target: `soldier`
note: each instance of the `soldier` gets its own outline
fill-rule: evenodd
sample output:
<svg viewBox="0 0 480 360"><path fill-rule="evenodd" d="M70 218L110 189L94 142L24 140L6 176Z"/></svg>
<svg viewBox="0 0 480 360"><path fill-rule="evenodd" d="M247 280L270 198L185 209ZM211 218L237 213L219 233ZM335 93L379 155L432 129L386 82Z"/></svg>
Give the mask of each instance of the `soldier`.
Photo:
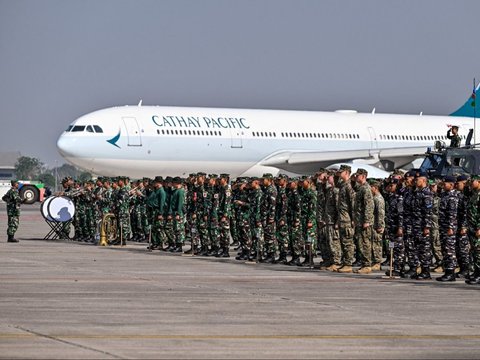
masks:
<svg viewBox="0 0 480 360"><path fill-rule="evenodd" d="M253 242L253 249L256 253L251 255L256 257L257 261L262 261L264 248L264 240L262 234L263 229L262 226L262 219L261 210L263 193L261 189L260 182L258 178L251 178L250 188L251 188L249 196L251 229Z"/></svg>
<svg viewBox="0 0 480 360"><path fill-rule="evenodd" d="M267 256L264 260L265 263L275 263L276 261L277 242L276 233L276 225L275 220L277 196L277 190L273 181L273 174L268 173L263 175L263 185L264 189L262 198L261 209L262 225L264 232L264 237L265 249Z"/></svg>
<svg viewBox="0 0 480 360"><path fill-rule="evenodd" d="M429 180L429 186L431 191L433 195L432 220L432 226L430 230L430 238L432 246L432 250L433 256L435 260L435 267L432 272L439 273L443 272L442 261L443 260L442 251L440 240L439 225L439 214L440 194L438 185L438 181L434 180Z"/></svg>
<svg viewBox="0 0 480 360"><path fill-rule="evenodd" d="M465 278L468 274L469 270L469 253L470 247L467 229L466 202L468 202L469 192L469 188L465 186L469 178L465 175L461 175L457 177L455 187L458 193L458 228L456 236L456 253L460 269L456 276Z"/></svg>
<svg viewBox="0 0 480 360"><path fill-rule="evenodd" d="M317 195L316 221L317 225L317 241L319 254L322 256L322 262L319 266L325 268L331 265L331 254L329 254L329 249L327 241L326 225L325 216L325 200L326 192L327 174L328 174L327 170L322 168L317 172L316 177L316 183L315 183Z"/></svg>
<svg viewBox="0 0 480 360"><path fill-rule="evenodd" d="M447 132L447 138L451 140L450 145L450 147L460 147L461 143L461 138L458 132L459 127L457 125L453 125Z"/></svg>
<svg viewBox="0 0 480 360"><path fill-rule="evenodd" d="M308 177L304 177L301 182L302 186L302 212L301 210L302 218L302 244L299 248L303 248L305 258L303 265L309 264L313 266L313 256L315 255L316 243L316 232L317 228L316 221L316 213L317 203L316 190L312 189L312 180Z"/></svg>
<svg viewBox="0 0 480 360"><path fill-rule="evenodd" d="M110 213L111 213L112 209L112 200L113 190L111 187L111 183L110 179L104 177L103 182L103 191L98 195L99 197L97 201L98 202L98 206L100 213L100 217L103 218L103 215Z"/></svg>
<svg viewBox="0 0 480 360"><path fill-rule="evenodd" d="M302 236L301 218L302 206L301 201L301 197L298 190L298 184L296 180L292 179L289 184L288 203L288 215L290 234L290 242L292 250L292 258L288 264L288 265L293 266L302 266L300 259L303 249L301 246Z"/></svg>
<svg viewBox="0 0 480 360"><path fill-rule="evenodd" d="M208 193L205 189L205 184L206 173L200 171L197 175L195 189L194 187L195 207L196 211L191 217L196 220L196 224L199 235L200 245L201 246L200 255L206 256L210 250L208 248L209 244L208 221L208 216L204 217L206 212L208 215L208 210L206 210L207 203L206 202Z"/></svg>
<svg viewBox="0 0 480 360"><path fill-rule="evenodd" d="M355 232L359 245L359 251L361 263L361 268L355 271L355 273L366 274L371 273L372 269L372 226L374 222L374 206L373 195L369 184L367 181L368 172L362 168L358 168L356 175L356 181L358 189L356 193L354 208L354 216Z"/></svg>
<svg viewBox="0 0 480 360"><path fill-rule="evenodd" d="M468 230L468 234L471 247L471 255L473 268L473 272L465 282L471 285L476 284L480 284L480 176L474 176L471 180L471 194L468 199L466 207Z"/></svg>
<svg viewBox="0 0 480 360"><path fill-rule="evenodd" d="M130 204L130 199L128 191L125 184L127 177L119 177L118 182L118 190L116 200L116 215L118 223L119 233L119 240L121 245L126 244L126 241L129 239L131 231L130 228L130 216L129 212Z"/></svg>
<svg viewBox="0 0 480 360"><path fill-rule="evenodd" d="M218 174L210 174L209 177L206 189L206 196L204 196L204 218L207 223L208 233L208 245L210 246L210 250L204 255L209 256L216 256L219 250L219 228L218 230L219 222L218 213L219 201L219 197L216 184L217 183Z"/></svg>
<svg viewBox="0 0 480 360"><path fill-rule="evenodd" d="M166 240L164 229L164 220L166 195L165 191L163 187L163 179L160 175L154 178L154 189L147 199L146 203L150 210L151 215L151 219L152 229L150 250L159 249L163 249L163 246Z"/></svg>
<svg viewBox="0 0 480 360"><path fill-rule="evenodd" d="M252 260L251 256L252 244L252 238L250 221L250 217L251 209L249 199L249 194L247 190L247 182L246 178L238 181L238 190L237 199L233 201L236 208L237 224L239 239L242 249L241 253L236 257L236 260Z"/></svg>
<svg viewBox="0 0 480 360"><path fill-rule="evenodd" d="M286 189L288 180L288 176L282 174L278 176L277 185L277 198L275 210L276 210L276 220L277 238L280 256L277 262L284 264L288 263L287 262L287 255L289 247L289 242L288 221L287 217L288 211L288 201Z"/></svg>
<svg viewBox="0 0 480 360"><path fill-rule="evenodd" d="M165 208L165 212L164 217L165 215L164 229L166 240L167 247L162 249L164 251L176 251L177 248L175 240L174 221L173 217L170 211L173 192L174 191L173 186L173 177L167 176L164 183L164 188L166 193Z"/></svg>
<svg viewBox="0 0 480 360"><path fill-rule="evenodd" d="M338 210L337 225L339 230L340 240L343 256L343 265L336 271L343 273L351 273L355 252L355 247L353 239L354 234L353 223L353 217L355 194L350 182L351 167L347 165L341 165L337 173L338 175L338 184L339 190L337 212Z"/></svg>
<svg viewBox="0 0 480 360"><path fill-rule="evenodd" d="M231 190L229 184L229 174L220 174L218 186L219 204L218 210L218 214L220 221L219 225L220 227L219 241L220 249L218 253L217 252L217 257L223 257L225 258L229 257L230 233L230 219L232 214L231 207Z"/></svg>
<svg viewBox="0 0 480 360"><path fill-rule="evenodd" d="M6 203L7 207L8 224L7 231L7 242L15 243L20 241L14 237L19 225L20 207L22 201L19 194L18 188L19 186L18 181L12 179L11 184L11 188L7 192L1 199Z"/></svg>
<svg viewBox="0 0 480 360"><path fill-rule="evenodd" d="M185 217L184 213L185 191L183 187L182 181L180 177L175 177L173 180L173 189L170 206L169 215L173 220L173 227L175 242L175 246L170 252L178 253L182 252L182 247L184 243L185 239Z"/></svg>
<svg viewBox="0 0 480 360"><path fill-rule="evenodd" d="M370 185L373 197L374 207L374 212L373 214L374 218L373 223L372 240L372 271L381 270L382 254L382 238L385 227L385 202L380 190L381 184L377 181L373 181Z"/></svg>
<svg viewBox="0 0 480 360"><path fill-rule="evenodd" d="M401 191L397 191L397 187L400 182L398 178L391 177L386 188L387 193L388 211L387 210L386 226L388 230L387 238L389 243L393 243L393 260L392 258L393 265L392 276L404 276L405 253L404 238L404 216L403 218L404 210L404 203L403 196ZM388 277L390 274L390 270L385 273Z"/></svg>
<svg viewBox="0 0 480 360"><path fill-rule="evenodd" d="M458 194L454 189L455 177L451 176L446 176L443 180L443 191L441 195L439 206L439 219L440 241L442 246L443 260L443 266L446 274L436 279L438 281L456 281L455 270L457 265L456 252L455 248L457 228Z"/></svg>
<svg viewBox="0 0 480 360"><path fill-rule="evenodd" d="M433 196L427 184L427 173L421 170L416 173L416 188L413 197L412 227L415 246L416 246L416 251L421 268L421 274L414 273L411 277L412 279L421 280L431 280L430 269L432 254L431 248L430 233L433 202Z"/></svg>
<svg viewBox="0 0 480 360"><path fill-rule="evenodd" d="M329 255L329 258L327 259L326 270L333 271L337 271L342 265L342 252L338 227L338 197L339 189L335 186L336 180L336 176L334 172L329 172L327 176L327 180L325 198L325 209L324 211L326 227L327 245L328 250L327 250L325 255L322 252L322 256Z"/></svg>
<svg viewBox="0 0 480 360"><path fill-rule="evenodd" d="M399 191L401 192L404 202L403 207L403 219L404 229L403 233L404 237L405 253L407 257L407 261L409 266L409 271L404 274L405 277L409 278L416 274L419 266L419 261L414 240L413 225L413 220L414 216L413 211L415 206L413 202L414 201L415 183L414 181L416 172L412 170L405 173L403 185Z"/></svg>

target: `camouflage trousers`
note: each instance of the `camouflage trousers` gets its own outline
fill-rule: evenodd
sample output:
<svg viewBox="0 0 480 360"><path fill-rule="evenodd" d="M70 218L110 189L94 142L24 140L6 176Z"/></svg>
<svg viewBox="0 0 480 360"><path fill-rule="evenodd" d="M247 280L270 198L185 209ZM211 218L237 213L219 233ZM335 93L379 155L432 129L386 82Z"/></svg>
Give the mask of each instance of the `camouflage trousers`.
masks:
<svg viewBox="0 0 480 360"><path fill-rule="evenodd" d="M327 248L328 246L327 254L331 255L330 256L330 264L341 265L342 263L342 249L340 240L339 233L334 224L329 224L324 228L326 228Z"/></svg>
<svg viewBox="0 0 480 360"><path fill-rule="evenodd" d="M248 219L244 219L240 218L239 219L237 223L237 227L239 239L241 245L245 251L251 251L252 247L252 237L251 232L250 223Z"/></svg>
<svg viewBox="0 0 480 360"><path fill-rule="evenodd" d="M219 244L220 248L225 249L229 249L230 243L230 219L228 218L222 218L220 222Z"/></svg>
<svg viewBox="0 0 480 360"><path fill-rule="evenodd" d="M416 269L420 264L417 251L416 249L415 238L412 228L407 226L406 231L404 236L405 256L406 254L408 264L411 270L412 269Z"/></svg>
<svg viewBox="0 0 480 360"><path fill-rule="evenodd" d="M343 255L343 265L348 266L352 266L354 261L355 251L355 247L353 238L354 234L354 230L350 224L351 223L341 223L339 227L339 232L341 247Z"/></svg>
<svg viewBox="0 0 480 360"><path fill-rule="evenodd" d="M200 240L200 239L197 227L196 219L194 217L193 219L193 214L189 214L187 217L187 225L186 223L187 229L186 234L187 238L189 235L191 243L191 244L193 248L197 248L199 246Z"/></svg>
<svg viewBox="0 0 480 360"><path fill-rule="evenodd" d="M124 212L123 211L118 213L118 218L117 216L118 221L119 237L123 244L125 244L127 240L129 240L131 232L130 225L130 215L128 211Z"/></svg>
<svg viewBox="0 0 480 360"><path fill-rule="evenodd" d="M431 228L430 233L430 237L432 246L432 250L433 256L437 265L442 263L443 257L442 252L442 248L440 238L440 233L438 228Z"/></svg>
<svg viewBox="0 0 480 360"><path fill-rule="evenodd" d="M443 266L445 270L453 270L457 267L456 246L456 235L448 235L446 229L444 231L443 228L440 232L440 239L442 247L443 262Z"/></svg>
<svg viewBox="0 0 480 360"><path fill-rule="evenodd" d="M470 261L469 254L470 256L470 245L469 238L467 234L463 235L457 234L456 241L456 254L458 261L458 263L462 269L468 269Z"/></svg>
<svg viewBox="0 0 480 360"><path fill-rule="evenodd" d="M327 225L317 226L317 242L318 246L317 248L320 252L322 259L323 263L328 264L332 264L332 255L329 248L328 244Z"/></svg>
<svg viewBox="0 0 480 360"><path fill-rule="evenodd" d="M422 268L426 268L430 267L432 258L432 253L430 237L429 235L425 236L423 234L422 229L414 229L414 242L415 248L419 263Z"/></svg>
<svg viewBox="0 0 480 360"><path fill-rule="evenodd" d="M470 245L473 270L477 272L480 272L480 238L477 238L474 231L470 231L469 234Z"/></svg>
<svg viewBox="0 0 480 360"><path fill-rule="evenodd" d="M213 217L209 219L208 234L209 232L210 246L213 248L218 249L220 245L219 243L220 239L220 237L219 222L218 217Z"/></svg>
<svg viewBox="0 0 480 360"><path fill-rule="evenodd" d="M355 237L358 239L360 259L363 267L372 267L372 240L373 232L372 226L365 228L361 226L357 226L355 229Z"/></svg>
<svg viewBox="0 0 480 360"><path fill-rule="evenodd" d="M165 221L164 226L164 231L167 245L171 247L175 246L176 242L175 232L174 227L174 222L173 218L168 219L168 217Z"/></svg>
<svg viewBox="0 0 480 360"><path fill-rule="evenodd" d="M230 224L230 231L232 238L235 243L239 242L239 237L238 235L237 222L235 221L236 217L234 213L229 220Z"/></svg>
<svg viewBox="0 0 480 360"><path fill-rule="evenodd" d="M146 211L146 209L145 205L137 205L134 210L132 218L134 218L135 229L132 229L135 234L138 235L147 237L148 236L149 228L149 223Z"/></svg>
<svg viewBox="0 0 480 360"><path fill-rule="evenodd" d="M166 241L166 237L164 229L164 223L163 218L161 221L156 215L155 217L152 221L151 244L157 247L163 247L163 246Z"/></svg>
<svg viewBox="0 0 480 360"><path fill-rule="evenodd" d="M283 220L278 222L276 227L277 231L276 233L277 237L277 241L280 254L287 254L287 253L289 249L289 235L288 226L286 220Z"/></svg>
<svg viewBox="0 0 480 360"><path fill-rule="evenodd" d="M197 223L196 221L197 226L197 230L199 235L199 239L201 247L206 249L210 244L210 237L207 224L207 220L202 216L197 216Z"/></svg>
<svg viewBox="0 0 480 360"><path fill-rule="evenodd" d="M372 245L372 262L373 264L377 264L381 263L383 259L382 256L382 240L383 234L376 232L378 231L372 230L371 247Z"/></svg>
<svg viewBox="0 0 480 360"><path fill-rule="evenodd" d="M264 231L264 237L265 249L267 253L267 254L274 255L276 254L277 248L278 242L277 244L276 229L276 225L275 221L269 222L268 219L263 229Z"/></svg>
<svg viewBox="0 0 480 360"><path fill-rule="evenodd" d="M177 246L181 246L184 244L185 240L185 216L179 216L177 220L176 216L173 220L173 223L174 241Z"/></svg>
<svg viewBox="0 0 480 360"><path fill-rule="evenodd" d="M293 223L290 228L290 239L294 257L300 257L302 254L304 250L304 240L302 234L302 229L299 221Z"/></svg>
<svg viewBox="0 0 480 360"><path fill-rule="evenodd" d="M393 270L400 272L403 271L405 263L405 251L404 238L396 236L396 230L394 231L390 231L388 235L388 239L389 243L393 243Z"/></svg>
<svg viewBox="0 0 480 360"><path fill-rule="evenodd" d="M19 215L15 214L8 214L8 220L7 235L12 236L15 234L18 229L19 225Z"/></svg>
<svg viewBox="0 0 480 360"><path fill-rule="evenodd" d="M251 225L252 247L252 248L256 253L261 255L263 253L264 249L264 234L263 229L261 225L257 225L254 221Z"/></svg>

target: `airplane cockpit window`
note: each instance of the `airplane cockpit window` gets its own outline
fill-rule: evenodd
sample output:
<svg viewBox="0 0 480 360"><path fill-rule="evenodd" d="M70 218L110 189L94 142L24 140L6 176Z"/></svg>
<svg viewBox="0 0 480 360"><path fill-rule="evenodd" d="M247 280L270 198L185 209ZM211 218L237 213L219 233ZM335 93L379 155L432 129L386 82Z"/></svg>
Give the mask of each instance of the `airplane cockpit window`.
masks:
<svg viewBox="0 0 480 360"><path fill-rule="evenodd" d="M71 125L69 125L67 129L66 128L65 132L70 132L72 130L73 126Z"/></svg>
<svg viewBox="0 0 480 360"><path fill-rule="evenodd" d="M94 131L92 126L90 125L89 124L86 128L86 131L89 132L93 133Z"/></svg>
<svg viewBox="0 0 480 360"><path fill-rule="evenodd" d="M85 130L85 126L76 125L72 128L71 132L83 132Z"/></svg>
<svg viewBox="0 0 480 360"><path fill-rule="evenodd" d="M97 125L93 125L93 127L96 133L103 133L103 129L99 126Z"/></svg>

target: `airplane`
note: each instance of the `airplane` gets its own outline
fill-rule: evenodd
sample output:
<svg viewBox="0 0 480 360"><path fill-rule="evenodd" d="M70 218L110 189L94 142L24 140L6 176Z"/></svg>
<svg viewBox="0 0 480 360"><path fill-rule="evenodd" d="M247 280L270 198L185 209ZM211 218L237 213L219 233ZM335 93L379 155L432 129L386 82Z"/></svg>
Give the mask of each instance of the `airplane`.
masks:
<svg viewBox="0 0 480 360"><path fill-rule="evenodd" d="M449 142L445 134L452 125L460 126L459 133L464 144L470 129L475 129L474 139L479 138L474 123L474 109L471 105L473 94L461 108L449 116L408 115L371 113L359 113L353 110L340 110L332 112L219 108L208 108L153 106L143 106L142 101L136 106L123 106L98 110L80 117L71 123L58 139L57 147L61 155L70 163L94 174L105 176L128 176L133 178L152 177L159 175L182 176L201 171L209 173L230 173L232 178L243 176L260 176L264 173L276 174L283 172L298 174L314 174L319 168L346 163L359 164L368 171L379 176L408 165L437 141Z"/></svg>

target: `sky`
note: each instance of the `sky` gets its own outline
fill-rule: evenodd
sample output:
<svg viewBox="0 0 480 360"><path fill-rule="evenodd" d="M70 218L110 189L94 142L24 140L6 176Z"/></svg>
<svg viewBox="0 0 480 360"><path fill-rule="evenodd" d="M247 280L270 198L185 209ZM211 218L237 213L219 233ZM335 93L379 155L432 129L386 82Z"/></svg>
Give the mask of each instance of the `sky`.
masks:
<svg viewBox="0 0 480 360"><path fill-rule="evenodd" d="M69 123L82 115L102 108L138 103L140 99L147 105L254 108L332 111L338 109L352 109L368 113L375 107L377 112L387 113L448 115L462 105L472 92L474 77L480 78L477 36L480 1L414 0L393 1L387 0L176 0L172 1L114 0L0 0L0 151L20 151L22 155L37 157L50 167L64 163L56 148L56 140Z"/></svg>

